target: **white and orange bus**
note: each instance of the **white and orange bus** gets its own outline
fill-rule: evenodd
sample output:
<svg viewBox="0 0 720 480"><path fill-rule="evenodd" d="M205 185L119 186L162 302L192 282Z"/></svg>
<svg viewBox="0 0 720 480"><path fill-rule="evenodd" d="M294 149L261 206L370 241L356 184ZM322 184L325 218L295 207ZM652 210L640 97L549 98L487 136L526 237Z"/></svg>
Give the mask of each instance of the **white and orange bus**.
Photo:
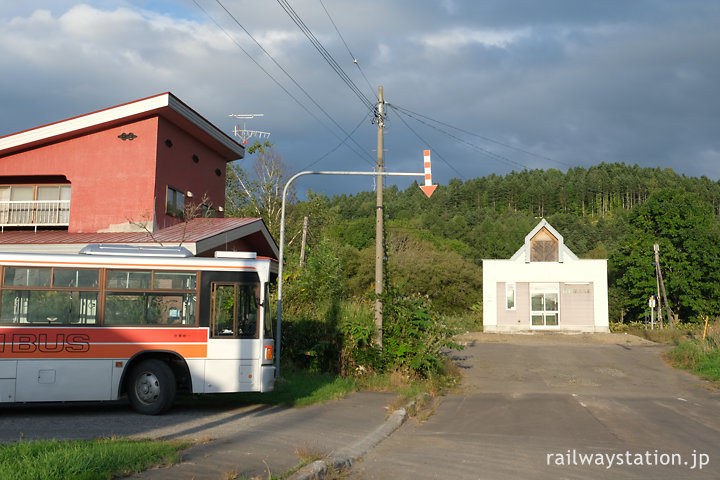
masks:
<svg viewBox="0 0 720 480"><path fill-rule="evenodd" d="M116 400L126 396L137 411L146 414L159 414L170 408L178 391L200 394L227 392L271 391L274 387L275 369L273 365L274 342L270 315L269 283L277 276L277 261L243 252L217 252L214 258L193 257L187 249L180 247L140 247L120 245L89 245L76 255L0 253L0 402L56 402Z"/></svg>

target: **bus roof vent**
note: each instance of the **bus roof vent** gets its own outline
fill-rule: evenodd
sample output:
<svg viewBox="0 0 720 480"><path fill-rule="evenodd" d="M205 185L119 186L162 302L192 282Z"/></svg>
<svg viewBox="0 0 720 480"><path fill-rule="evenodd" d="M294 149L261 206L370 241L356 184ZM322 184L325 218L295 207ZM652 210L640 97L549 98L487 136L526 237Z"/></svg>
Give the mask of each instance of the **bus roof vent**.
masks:
<svg viewBox="0 0 720 480"><path fill-rule="evenodd" d="M224 258L247 259L256 259L258 255L254 252L248 252L226 251L215 251L215 258Z"/></svg>
<svg viewBox="0 0 720 480"><path fill-rule="evenodd" d="M154 257L179 257L184 258L193 256L192 252L184 247L178 246L167 247L163 246L145 246L114 244L89 244L80 251L81 254L94 255L125 256Z"/></svg>

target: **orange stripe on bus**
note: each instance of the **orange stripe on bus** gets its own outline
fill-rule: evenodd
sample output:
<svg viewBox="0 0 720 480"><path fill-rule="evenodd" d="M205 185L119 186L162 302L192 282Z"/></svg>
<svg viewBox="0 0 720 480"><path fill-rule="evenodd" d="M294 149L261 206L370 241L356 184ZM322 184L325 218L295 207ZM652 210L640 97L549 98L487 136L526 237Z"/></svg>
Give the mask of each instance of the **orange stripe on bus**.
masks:
<svg viewBox="0 0 720 480"><path fill-rule="evenodd" d="M208 327L188 327L184 328L162 327L47 327L39 327L28 324L22 326L0 327L0 335L4 335L4 343L13 343L13 338L22 337L28 337L37 340L41 338L47 343L55 343L79 336L93 343L188 343L207 342L208 336ZM20 340L20 342L34 342L30 340Z"/></svg>
<svg viewBox="0 0 720 480"><path fill-rule="evenodd" d="M66 348L59 351L45 351L37 346L25 344L17 345L7 345L3 352L0 352L0 358L11 359L46 359L50 358L73 359L125 359L143 351L158 350L174 352L185 358L207 358L207 344L192 345L174 344L94 344L86 345L84 351L79 351ZM83 350L78 344L73 347Z"/></svg>

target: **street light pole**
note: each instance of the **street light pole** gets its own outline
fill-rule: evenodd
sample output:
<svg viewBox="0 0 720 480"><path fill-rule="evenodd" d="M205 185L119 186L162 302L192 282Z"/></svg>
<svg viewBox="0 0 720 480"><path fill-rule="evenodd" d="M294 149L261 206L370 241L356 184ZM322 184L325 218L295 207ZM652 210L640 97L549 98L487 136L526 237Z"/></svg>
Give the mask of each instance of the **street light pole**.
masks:
<svg viewBox="0 0 720 480"><path fill-rule="evenodd" d="M292 182L301 176L308 175L347 175L370 176L418 176L425 177L425 172L416 173L402 172L363 172L341 171L304 171L296 174L290 178L283 189L282 197L281 214L278 277L278 289L275 350L276 360L276 376L279 376L280 368L281 334L282 306L283 274L285 226L285 215L286 197L288 189Z"/></svg>

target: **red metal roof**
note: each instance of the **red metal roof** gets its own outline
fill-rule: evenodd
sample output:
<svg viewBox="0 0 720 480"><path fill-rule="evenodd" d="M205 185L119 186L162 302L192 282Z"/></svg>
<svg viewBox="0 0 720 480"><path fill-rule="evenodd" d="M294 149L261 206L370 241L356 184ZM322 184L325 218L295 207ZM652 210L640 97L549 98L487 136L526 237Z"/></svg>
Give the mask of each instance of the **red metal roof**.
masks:
<svg viewBox="0 0 720 480"><path fill-rule="evenodd" d="M143 232L73 233L60 230L43 230L33 231L27 230L5 231L0 234L0 245L43 244L87 244L98 243L121 244L146 243L172 243L195 244L199 247L199 251L203 251L201 244L205 241L205 247L210 248L213 238L231 236L230 240L258 233L262 236L267 244L257 250L264 250L258 254L277 257L277 245L270 235L262 219L256 218L197 218L151 233Z"/></svg>

